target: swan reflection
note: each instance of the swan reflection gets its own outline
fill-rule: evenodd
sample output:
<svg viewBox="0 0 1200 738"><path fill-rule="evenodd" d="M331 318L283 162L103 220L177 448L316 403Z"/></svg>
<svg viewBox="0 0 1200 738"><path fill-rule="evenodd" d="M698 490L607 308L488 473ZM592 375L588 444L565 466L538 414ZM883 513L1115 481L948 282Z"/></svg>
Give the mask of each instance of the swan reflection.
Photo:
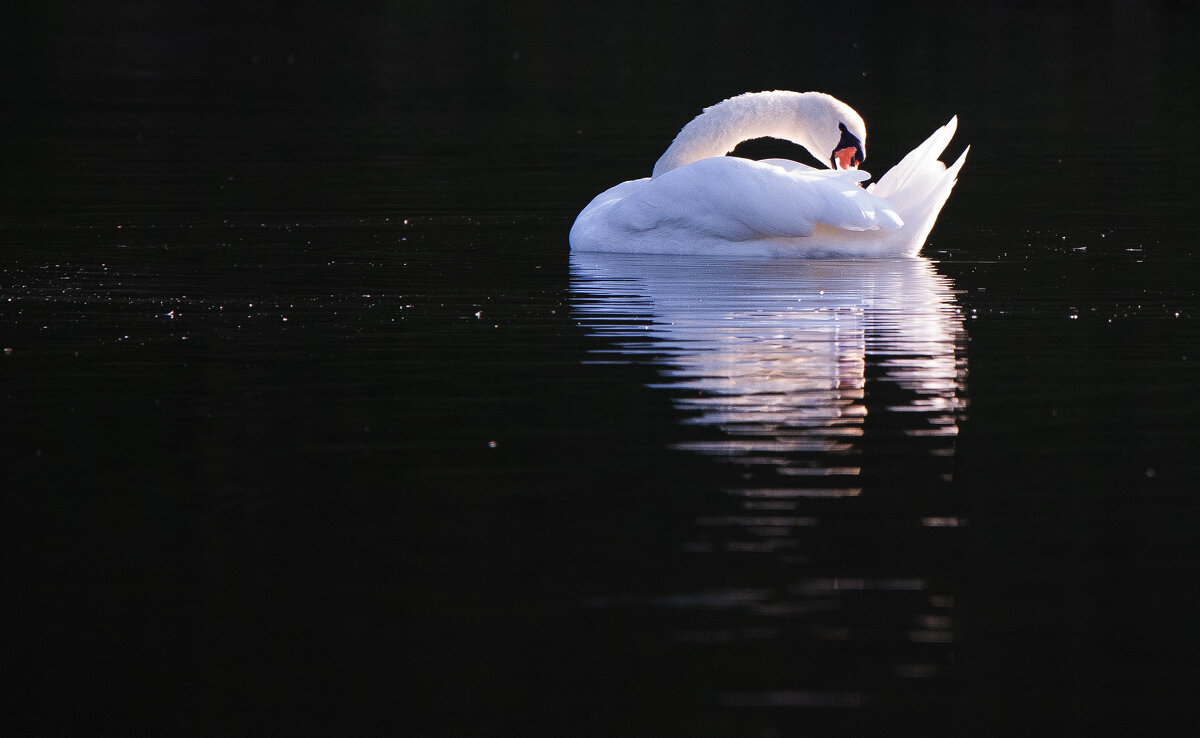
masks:
<svg viewBox="0 0 1200 738"><path fill-rule="evenodd" d="M780 477L858 476L866 429L871 428L881 441L904 443L929 455L951 455L962 401L964 330L949 282L925 259L765 262L731 262L634 255L572 254L574 315L589 331L608 340L591 354L595 360L652 360L687 425L718 431L680 440L675 446L744 465L768 468ZM825 484L779 490L778 494L833 496L858 493L854 486Z"/></svg>
<svg viewBox="0 0 1200 738"><path fill-rule="evenodd" d="M571 258L573 315L598 340L588 356L591 362L648 364L655 369L653 381L681 413L671 446L727 464L712 471L717 490L697 489L677 512L689 520L682 538L661 542L684 553L687 563L659 594L609 592L588 601L593 608L650 610L671 624L673 642L701 660L706 654L741 667L708 686L715 704L732 709L848 709L916 698L936 700L952 677L955 645L954 544L960 506L951 479L956 438L965 398L965 332L950 282L925 259L844 261L732 262L643 255L575 253Z"/></svg>

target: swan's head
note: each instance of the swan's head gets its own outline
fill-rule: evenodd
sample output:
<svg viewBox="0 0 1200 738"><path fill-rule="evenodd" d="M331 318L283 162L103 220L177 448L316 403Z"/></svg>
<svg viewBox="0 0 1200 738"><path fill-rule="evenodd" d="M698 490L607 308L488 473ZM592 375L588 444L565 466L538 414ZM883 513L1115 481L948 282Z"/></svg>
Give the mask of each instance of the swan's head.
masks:
<svg viewBox="0 0 1200 738"><path fill-rule="evenodd" d="M865 153L863 143L865 132L861 136L856 136L845 123L838 123L841 136L831 155L831 163L834 169L857 169L865 158Z"/></svg>
<svg viewBox="0 0 1200 738"><path fill-rule="evenodd" d="M823 93L808 93L811 97L809 111L809 134L812 145L807 148L820 160L829 162L833 169L856 169L865 159L866 126L860 115L850 106L831 96Z"/></svg>

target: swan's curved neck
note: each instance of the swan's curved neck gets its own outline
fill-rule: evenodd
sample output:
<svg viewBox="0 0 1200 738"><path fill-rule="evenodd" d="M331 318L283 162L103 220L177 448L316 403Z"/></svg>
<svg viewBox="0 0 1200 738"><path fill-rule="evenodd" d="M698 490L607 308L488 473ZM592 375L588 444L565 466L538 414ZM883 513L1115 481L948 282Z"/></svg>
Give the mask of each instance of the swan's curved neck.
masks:
<svg viewBox="0 0 1200 738"><path fill-rule="evenodd" d="M670 170L698 160L727 154L743 141L763 137L773 137L791 141L803 146L824 163L831 152L820 152L814 141L814 131L825 129L836 130L837 124L823 93L776 91L745 94L725 100L706 109L683 128L656 164L652 176L656 177Z"/></svg>

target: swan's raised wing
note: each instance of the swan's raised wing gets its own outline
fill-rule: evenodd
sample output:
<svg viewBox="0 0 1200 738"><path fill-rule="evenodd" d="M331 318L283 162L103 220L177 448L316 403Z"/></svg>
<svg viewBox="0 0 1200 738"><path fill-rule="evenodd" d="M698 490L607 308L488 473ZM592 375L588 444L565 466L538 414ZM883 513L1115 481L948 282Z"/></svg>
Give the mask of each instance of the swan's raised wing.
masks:
<svg viewBox="0 0 1200 738"><path fill-rule="evenodd" d="M930 190L941 187L947 187L947 195L964 160L966 152L951 167L952 171L949 177L945 176L948 168L938 158L948 146L956 131L957 125L957 116L953 116L947 124L939 128L920 145L907 154L900 162L882 176L879 181L868 188L875 195L895 201L921 201L928 198Z"/></svg>
<svg viewBox="0 0 1200 738"><path fill-rule="evenodd" d="M788 167L734 157L710 157L667 172L651 180L641 180L638 187L625 190L619 201L613 203L610 223L618 223L631 234L657 230L689 229L699 235L733 241L810 236L818 223L854 232L899 227L903 222L890 203L863 190L857 183L870 177L866 172L818 170L800 166Z"/></svg>
<svg viewBox="0 0 1200 738"><path fill-rule="evenodd" d="M938 159L948 145L956 130L958 118L954 117L944 126L935 131L927 140L908 154L894 167L882 176L877 183L870 186L869 191L893 204L906 222L905 230L910 231L910 241L918 250L928 237L940 212L956 183L956 179L969 151L969 145L952 164L947 166Z"/></svg>

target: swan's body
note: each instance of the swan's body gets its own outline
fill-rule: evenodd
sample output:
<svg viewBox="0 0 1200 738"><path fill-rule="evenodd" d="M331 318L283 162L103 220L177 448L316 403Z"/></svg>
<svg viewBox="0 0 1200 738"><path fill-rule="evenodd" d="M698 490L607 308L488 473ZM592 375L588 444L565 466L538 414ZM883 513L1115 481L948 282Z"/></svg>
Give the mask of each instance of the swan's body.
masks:
<svg viewBox="0 0 1200 738"><path fill-rule="evenodd" d="M651 253L814 256L912 256L919 252L954 185L967 150L948 169L938 158L953 136L957 121L953 118L870 187L859 186L871 176L855 168L865 156L866 126L852 108L823 93L777 91L745 94L713 105L684 127L654 167L652 177L624 182L599 195L581 211L570 232L571 250ZM834 168L821 170L781 158L758 161L724 156L742 141L767 136L794 141Z"/></svg>

